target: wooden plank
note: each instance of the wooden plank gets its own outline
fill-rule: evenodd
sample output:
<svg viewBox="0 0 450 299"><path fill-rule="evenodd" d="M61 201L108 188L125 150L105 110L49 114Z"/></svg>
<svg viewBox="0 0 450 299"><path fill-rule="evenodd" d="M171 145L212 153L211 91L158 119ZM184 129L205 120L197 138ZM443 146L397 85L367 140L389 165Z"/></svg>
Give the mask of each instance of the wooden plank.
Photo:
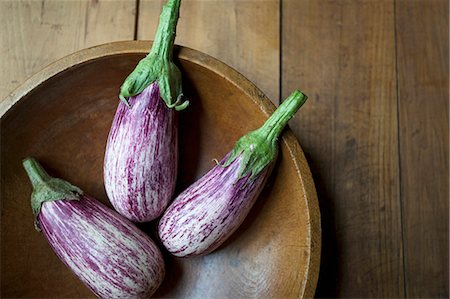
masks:
<svg viewBox="0 0 450 299"><path fill-rule="evenodd" d="M398 79L399 101L401 177L401 196L403 208L403 224L405 245L406 295L412 298L449 298L449 275L448 271L449 255L449 228L448 224L449 214L448 200L449 196L448 155L449 134L448 119L449 108L448 104L449 94L449 26L448 1L432 0L434 1L396 1L396 23L398 58Z"/></svg>
<svg viewBox="0 0 450 299"><path fill-rule="evenodd" d="M23 1L8 0L0 2L0 25L2 29L0 48L2 55L2 65L0 69L0 101L4 97L27 78L48 64L62 57L80 49L112 41L133 39L134 34L136 5L135 0L94 1L80 0L60 1L56 0L31 0Z"/></svg>
<svg viewBox="0 0 450 299"><path fill-rule="evenodd" d="M285 0L282 4L282 94L286 97L293 89L300 88L311 97L295 119L291 121L291 126L303 147L309 160L317 188L321 210L323 237L321 269L316 297L338 297L383 298L404 296L404 281L398 170L398 144L395 58L394 1L293 1Z"/></svg>
<svg viewBox="0 0 450 299"><path fill-rule="evenodd" d="M204 52L226 63L240 72L258 86L274 103L278 103L279 87L279 0L223 0L217 1L183 0L177 32L176 43L185 46ZM153 39L157 26L162 5L166 0L141 0L139 9L138 26L138 39Z"/></svg>

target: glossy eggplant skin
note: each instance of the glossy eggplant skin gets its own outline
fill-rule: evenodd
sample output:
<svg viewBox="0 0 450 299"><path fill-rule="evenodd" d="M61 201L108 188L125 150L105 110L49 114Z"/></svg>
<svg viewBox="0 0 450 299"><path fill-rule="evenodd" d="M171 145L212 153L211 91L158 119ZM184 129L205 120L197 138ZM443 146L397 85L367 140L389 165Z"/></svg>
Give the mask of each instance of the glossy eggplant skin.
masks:
<svg viewBox="0 0 450 299"><path fill-rule="evenodd" d="M128 99L130 107L121 101L116 112L108 138L104 161L104 182L106 191L110 201L118 212L134 222L145 222L153 220L162 214L172 198L176 183L178 150L177 146L177 121L174 109L170 109L161 98L158 83L154 82L139 94Z"/></svg>
<svg viewBox="0 0 450 299"><path fill-rule="evenodd" d="M239 157L226 167L222 166L229 155L196 182L179 195L172 203L161 218L158 229L160 238L163 244L170 253L178 257L187 257L207 254L218 248L241 224L254 204L264 186L265 182L271 171L272 167L269 165L255 177L251 179L249 175L239 178L239 171L243 157Z"/></svg>
<svg viewBox="0 0 450 299"><path fill-rule="evenodd" d="M165 271L163 258L159 250L152 240L128 220L89 196L81 195L79 200L61 200L44 202L38 215L38 220L43 233L56 254L64 263L70 269L100 298L147 298L153 294L162 282Z"/></svg>

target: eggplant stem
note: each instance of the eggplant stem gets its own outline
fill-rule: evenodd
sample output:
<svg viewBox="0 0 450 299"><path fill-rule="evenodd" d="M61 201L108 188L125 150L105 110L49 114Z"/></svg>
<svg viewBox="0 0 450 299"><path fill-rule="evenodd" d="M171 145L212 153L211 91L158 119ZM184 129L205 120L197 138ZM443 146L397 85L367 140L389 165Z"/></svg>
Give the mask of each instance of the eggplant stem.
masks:
<svg viewBox="0 0 450 299"><path fill-rule="evenodd" d="M130 107L127 98L138 95L153 82L157 81L161 97L169 108L179 111L185 109L189 103L188 101L181 102L182 92L182 83L181 73L177 66L172 61L173 50L181 0L168 0L164 6L161 13L159 24L152 47L148 55L140 61L131 74L125 80L120 88L119 95L120 100Z"/></svg>
<svg viewBox="0 0 450 299"><path fill-rule="evenodd" d="M23 166L27 173L32 185L34 189L41 184L46 182L50 180L52 178L37 161L37 160L31 157L30 157L23 160Z"/></svg>
<svg viewBox="0 0 450 299"><path fill-rule="evenodd" d="M168 0L164 6L160 18L159 25L157 29L152 48L148 56L154 55L170 60L172 59L173 47L176 34L176 28L179 16L179 12L181 0Z"/></svg>
<svg viewBox="0 0 450 299"><path fill-rule="evenodd" d="M307 100L307 96L300 91L296 90L286 99L260 128L241 137L236 144L228 158L224 164L225 167L231 164L238 156L242 156L242 161L240 166L239 175L240 178L250 174L250 180L255 177L268 165L273 161L277 153L277 139L288 122L298 110Z"/></svg>
<svg viewBox="0 0 450 299"><path fill-rule="evenodd" d="M66 181L56 178L50 176L35 158L30 157L23 160L23 165L28 175L33 187L33 191L31 197L31 204L33 213L35 217L35 228L40 232L40 227L38 215L39 215L42 205L45 202L61 200L79 200L81 195L83 194L83 191L77 187L72 185Z"/></svg>
<svg viewBox="0 0 450 299"><path fill-rule="evenodd" d="M276 110L269 118L260 129L263 134L266 134L268 140L273 142L277 140L279 136L288 122L294 115L298 110L306 101L308 97L300 91L295 90Z"/></svg>

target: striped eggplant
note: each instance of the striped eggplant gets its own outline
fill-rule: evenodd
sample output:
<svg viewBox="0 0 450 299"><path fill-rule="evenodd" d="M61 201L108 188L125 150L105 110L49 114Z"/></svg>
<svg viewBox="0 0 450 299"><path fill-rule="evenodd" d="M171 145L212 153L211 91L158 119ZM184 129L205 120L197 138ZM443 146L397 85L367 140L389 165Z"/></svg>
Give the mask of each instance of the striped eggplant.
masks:
<svg viewBox="0 0 450 299"><path fill-rule="evenodd" d="M172 61L172 56L176 26L179 15L180 0L168 0L162 11L160 22L151 51L146 57L139 62L134 71L130 74L121 87L119 96L120 100L108 137L104 161L104 182L106 191L110 201L117 211L129 219L136 222L145 222L153 220L161 215L172 198L176 184L178 151L177 140L177 126L176 111L186 108L189 102L183 100L180 71Z"/></svg>
<svg viewBox="0 0 450 299"><path fill-rule="evenodd" d="M241 224L255 202L272 170L273 165L278 153L277 140L288 121L304 103L308 97L299 91L295 91L284 101L265 123L262 127L240 138L232 151L205 175L179 195L166 210L159 223L158 232L162 242L169 252L178 257L184 257L208 254L220 246Z"/></svg>
<svg viewBox="0 0 450 299"><path fill-rule="evenodd" d="M27 158L22 162L33 186L31 201L33 212L35 216L35 226L37 230L41 231L56 254L66 266L72 270L95 295L101 298L146 298L153 294L163 280L165 271L164 262L160 251L151 239L137 228L133 223L88 195L84 195L80 189L63 180L49 176L38 162L32 158Z"/></svg>

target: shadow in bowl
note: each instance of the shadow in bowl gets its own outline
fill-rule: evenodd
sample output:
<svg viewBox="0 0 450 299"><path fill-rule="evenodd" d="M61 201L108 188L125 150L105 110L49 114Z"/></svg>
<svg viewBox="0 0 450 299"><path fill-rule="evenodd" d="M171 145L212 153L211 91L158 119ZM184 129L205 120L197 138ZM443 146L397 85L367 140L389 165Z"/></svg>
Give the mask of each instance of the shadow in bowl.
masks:
<svg viewBox="0 0 450 299"><path fill-rule="evenodd" d="M182 192L196 180L196 176L199 170L199 156L201 149L201 141L202 136L201 131L200 122L203 112L202 102L198 100L199 96L194 84L193 85L189 78L186 74L183 78L183 89L190 103L186 109L178 113L179 117L178 126L179 149L178 166L178 174L175 192L175 196Z"/></svg>
<svg viewBox="0 0 450 299"><path fill-rule="evenodd" d="M183 262L178 259L172 255L166 250L159 237L158 232L158 228L159 218L151 222L145 223L137 223L138 228L151 237L151 238L156 244L162 253L165 265L165 271L166 271L164 279L161 285L153 296L156 298L163 297L171 292L182 280L184 271L183 270Z"/></svg>
<svg viewBox="0 0 450 299"><path fill-rule="evenodd" d="M247 216L237 230L215 251L219 251L226 248L230 244L232 243L246 233L246 232L251 226L255 221L263 208L267 200L270 196L273 185L273 180L277 175L279 163L279 159L277 159L274 165L269 167L273 167L272 172L266 181L262 191L261 192L252 208Z"/></svg>

